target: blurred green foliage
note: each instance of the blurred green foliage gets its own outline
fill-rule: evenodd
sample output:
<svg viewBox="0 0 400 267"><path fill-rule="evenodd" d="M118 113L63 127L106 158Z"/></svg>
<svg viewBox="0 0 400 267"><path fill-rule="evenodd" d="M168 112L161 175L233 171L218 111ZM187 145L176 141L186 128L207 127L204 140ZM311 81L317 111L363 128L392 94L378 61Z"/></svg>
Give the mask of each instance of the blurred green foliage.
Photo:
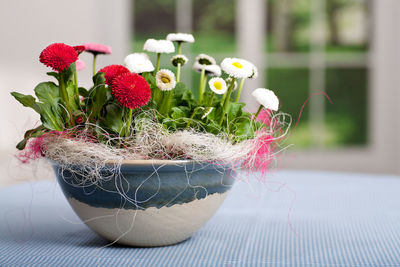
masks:
<svg viewBox="0 0 400 267"><path fill-rule="evenodd" d="M324 88L333 101L332 105L326 102L326 112L325 117L326 129L324 142L327 147L346 145L363 145L368 141L367 126L368 69L362 68L326 69L326 87ZM216 57L219 63L224 56L235 56L237 49L235 39L235 18L236 14L235 1L231 0L193 0L193 26L196 43L183 49L194 54L207 53ZM264 45L267 52L308 52L310 48L310 27L311 19L310 12L311 0L265 0L267 4L267 13L266 30L267 40ZM134 51L141 51L145 40L150 37L163 38L169 32L173 32L175 28L175 0L135 0L135 34ZM282 110L292 115L294 120L297 120L301 106L309 95L309 68L270 68L263 72L267 81L266 87L275 90L281 101ZM352 43L344 41L340 38L341 24L339 15L355 8L364 12L366 17L368 6L365 0L327 0L326 11L326 52L345 53L358 52L366 52L368 48L368 40ZM308 107L306 107L299 125L289 141L296 144L296 147L306 147L311 144L308 117ZM193 88L198 85L198 73L193 73L189 82ZM164 62L168 64L165 56ZM187 66L185 71L189 71Z"/></svg>

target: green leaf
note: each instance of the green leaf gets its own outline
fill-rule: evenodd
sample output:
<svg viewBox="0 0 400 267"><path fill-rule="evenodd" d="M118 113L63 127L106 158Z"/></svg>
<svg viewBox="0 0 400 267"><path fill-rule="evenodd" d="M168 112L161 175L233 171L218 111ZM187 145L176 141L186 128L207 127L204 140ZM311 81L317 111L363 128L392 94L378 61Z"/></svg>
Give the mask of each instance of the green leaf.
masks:
<svg viewBox="0 0 400 267"><path fill-rule="evenodd" d="M214 102L216 102L218 100L217 97L213 96L214 93L211 91L206 91L205 93L204 91L203 98L203 105L208 105L213 106L213 103L211 103L211 99L214 98L213 101Z"/></svg>
<svg viewBox="0 0 400 267"><path fill-rule="evenodd" d="M28 140L24 139L20 141L16 146L16 147L18 150L22 150L26 147L27 141Z"/></svg>
<svg viewBox="0 0 400 267"><path fill-rule="evenodd" d="M77 103L75 95L76 95L75 86L73 82L71 81L69 81L66 86L66 89L68 97L69 104L73 111L79 108Z"/></svg>
<svg viewBox="0 0 400 267"><path fill-rule="evenodd" d="M16 92L12 92L11 95L24 106L27 107L29 107L33 109L38 113L40 114L41 112L41 110L34 97L30 95L26 95Z"/></svg>
<svg viewBox="0 0 400 267"><path fill-rule="evenodd" d="M72 81L73 81L73 77L75 70L75 66L76 66L75 62L71 64L66 70L59 74L59 75L63 75L63 77L65 82Z"/></svg>
<svg viewBox="0 0 400 267"><path fill-rule="evenodd" d="M44 82L37 85L34 90L37 97L41 102L37 103L41 110L40 114L41 116L41 120L44 126L48 129L52 130L61 131L64 127L64 123L62 119L62 109L59 104L60 102L59 87L55 83L51 82ZM71 82L67 83L70 84Z"/></svg>
<svg viewBox="0 0 400 267"><path fill-rule="evenodd" d="M55 83L51 82L44 82L37 85L34 90L37 97L41 102L50 104L51 105L56 105L58 104L60 99L59 90L58 86Z"/></svg>
<svg viewBox="0 0 400 267"><path fill-rule="evenodd" d="M79 94L84 97L85 97L85 98L89 96L89 91L82 87L79 87L78 90L79 90Z"/></svg>
<svg viewBox="0 0 400 267"><path fill-rule="evenodd" d="M104 74L103 72L97 72L93 77L94 87L93 87L89 90L86 103L87 101L88 112L92 118L99 118L100 114L101 111L104 105L111 100L112 100L112 97L111 92L107 86L106 88Z"/></svg>
<svg viewBox="0 0 400 267"><path fill-rule="evenodd" d="M43 126L47 128L48 129L58 131L62 131L64 124L61 118L61 111L59 107L57 106L52 105L48 103L37 103L39 106L41 111L40 116L41 114L41 120L43 124Z"/></svg>
<svg viewBox="0 0 400 267"><path fill-rule="evenodd" d="M223 115L223 108L220 106L215 107L213 110L212 110L210 114L208 114L207 119L208 119L215 122L217 125L217 123L222 115Z"/></svg>
<svg viewBox="0 0 400 267"><path fill-rule="evenodd" d="M45 127L42 125L41 125L36 128L29 130L25 132L24 139L19 142L16 146L17 149L22 150L24 149L27 143L30 138L38 137L44 134L46 131Z"/></svg>
<svg viewBox="0 0 400 267"><path fill-rule="evenodd" d="M99 72L95 74L92 79L93 79L94 87L95 88L99 85L104 85L105 83L105 76L104 78L105 73L101 72Z"/></svg>
<svg viewBox="0 0 400 267"><path fill-rule="evenodd" d="M182 82L178 82L173 90L173 93L176 95L183 95L183 94L186 90L191 91L187 89L185 84Z"/></svg>
<svg viewBox="0 0 400 267"><path fill-rule="evenodd" d="M230 102L228 106L228 113L227 111L228 123L236 118L240 117L242 114L242 108L246 105L243 103L232 103Z"/></svg>
<svg viewBox="0 0 400 267"><path fill-rule="evenodd" d="M162 119L162 123L165 128L171 131L173 131L177 129L177 124L175 120L168 118L167 118L163 120Z"/></svg>
<svg viewBox="0 0 400 267"><path fill-rule="evenodd" d="M206 131L210 133L217 134L219 134L221 130L221 127L214 121L210 121L210 122L206 124Z"/></svg>
<svg viewBox="0 0 400 267"><path fill-rule="evenodd" d="M252 126L252 121L249 119L241 119L239 122L235 123L234 128L235 128L234 133L235 137L235 141L240 141L252 138L254 137L254 130Z"/></svg>
<svg viewBox="0 0 400 267"><path fill-rule="evenodd" d="M206 107L202 113L202 115L201 119L209 118L207 117L211 115L209 114L216 108L212 107Z"/></svg>
<svg viewBox="0 0 400 267"><path fill-rule="evenodd" d="M55 72L47 72L46 74L52 77L56 78L57 81L59 81L59 73Z"/></svg>
<svg viewBox="0 0 400 267"><path fill-rule="evenodd" d="M182 106L187 106L193 109L197 106L197 102L194 97L191 91L189 90L185 90L182 96L182 100L181 103L177 103Z"/></svg>
<svg viewBox="0 0 400 267"><path fill-rule="evenodd" d="M149 84L151 88L153 88L157 87L156 83L156 79L155 78L151 73L147 72L148 73L143 73L142 76Z"/></svg>
<svg viewBox="0 0 400 267"><path fill-rule="evenodd" d="M106 115L100 120L99 124L103 127L113 130L114 132L118 134L122 133L124 127L124 123L123 119L124 115L123 108L119 105L115 103L106 106Z"/></svg>
<svg viewBox="0 0 400 267"><path fill-rule="evenodd" d="M90 108L91 116L97 118L100 116L100 112L105 104L107 103L108 99L108 95L107 91L110 90L104 85L99 85L94 88L94 89L90 96L91 97L91 101Z"/></svg>
<svg viewBox="0 0 400 267"><path fill-rule="evenodd" d="M176 119L186 118L186 116L185 112L181 110L181 109L177 107L174 107L170 110L172 110L171 117L173 119L178 120Z"/></svg>
<svg viewBox="0 0 400 267"><path fill-rule="evenodd" d="M194 100L194 97L191 91L187 90L183 92L182 99L183 100L187 101L189 103Z"/></svg>

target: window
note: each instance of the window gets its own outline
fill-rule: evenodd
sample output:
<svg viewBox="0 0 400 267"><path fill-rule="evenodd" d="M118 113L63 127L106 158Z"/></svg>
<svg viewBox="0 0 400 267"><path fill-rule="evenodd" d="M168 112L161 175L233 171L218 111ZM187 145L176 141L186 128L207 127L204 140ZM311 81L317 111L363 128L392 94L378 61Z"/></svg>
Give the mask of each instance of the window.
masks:
<svg viewBox="0 0 400 267"><path fill-rule="evenodd" d="M398 132L387 127L393 119L393 112L400 111L394 97L399 75L395 71L397 65L392 62L400 62L398 49L400 41L394 38L393 25L399 25L400 2L396 0L381 1L361 0L251 0L223 0L219 1L203 0L155 0L147 1L135 0L135 22L141 17L146 24L153 23L152 31L135 23L135 51L141 50L144 39L161 33L163 38L167 32L175 31L194 32L197 42L185 51L191 60L200 52L208 52L219 60L226 56L236 55L252 61L259 67L260 78L245 83L247 88L268 87L276 91L281 100L282 110L288 112L296 121L302 105L311 94L311 99L305 108L300 122L289 141L296 146L290 150L295 152L295 160L291 159L285 165L296 168L393 172L398 169L396 161L398 154L396 147L388 144L390 140L395 140ZM241 94L251 109L256 107L250 95ZM192 75L187 82L197 86L198 76L186 68ZM329 103L324 96L312 94L324 91L331 97L333 104ZM157 20L144 19L157 13ZM147 16L143 13L146 6L148 11Z"/></svg>
<svg viewBox="0 0 400 267"><path fill-rule="evenodd" d="M274 89L281 98L282 110L288 112L296 121L303 104L310 95L310 100L305 108L300 121L290 141L298 147L328 148L341 146L366 145L367 141L368 53L367 27L368 10L367 2L363 0L267 0L266 46L266 86ZM333 104L328 102L321 91L325 91L332 100Z"/></svg>

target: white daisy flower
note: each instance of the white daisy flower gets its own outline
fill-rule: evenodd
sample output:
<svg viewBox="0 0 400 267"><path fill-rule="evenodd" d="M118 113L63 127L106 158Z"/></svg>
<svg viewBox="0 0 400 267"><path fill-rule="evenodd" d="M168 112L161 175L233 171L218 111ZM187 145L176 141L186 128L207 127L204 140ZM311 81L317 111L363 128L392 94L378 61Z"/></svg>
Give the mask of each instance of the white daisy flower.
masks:
<svg viewBox="0 0 400 267"><path fill-rule="evenodd" d="M251 79L256 79L258 76L258 69L253 63L252 66L252 75L248 77Z"/></svg>
<svg viewBox="0 0 400 267"><path fill-rule="evenodd" d="M237 78L247 78L251 76L253 72L253 68L251 63L246 60L241 59L237 58L226 58L222 61L221 66L222 70L231 76Z"/></svg>
<svg viewBox="0 0 400 267"><path fill-rule="evenodd" d="M183 66L188 62L188 58L186 56L179 54L181 55L176 55L171 58L171 62L173 66L177 67L180 62L181 66Z"/></svg>
<svg viewBox="0 0 400 267"><path fill-rule="evenodd" d="M221 76L222 72L220 66L216 65L206 65L205 67L204 65L206 75L211 76L209 77L217 76Z"/></svg>
<svg viewBox="0 0 400 267"><path fill-rule="evenodd" d="M155 78L156 78L156 83L158 88L163 91L169 91L175 88L176 84L176 81L174 73L171 71L166 69L162 69L158 71Z"/></svg>
<svg viewBox="0 0 400 267"><path fill-rule="evenodd" d="M136 73L151 72L155 69L147 54L143 53L134 53L125 57L124 62L124 64L131 72Z"/></svg>
<svg viewBox="0 0 400 267"><path fill-rule="evenodd" d="M179 42L194 43L194 38L192 34L182 33L171 33L167 35L166 40L168 40L174 42Z"/></svg>
<svg viewBox="0 0 400 267"><path fill-rule="evenodd" d="M227 90L227 86L225 80L219 77L213 77L215 78L211 78L208 83L212 91L217 94L225 94L225 93Z"/></svg>
<svg viewBox="0 0 400 267"><path fill-rule="evenodd" d="M252 73L248 78L254 79L258 77L258 70L256 66L251 62L247 60L243 59L242 60L250 64L252 68Z"/></svg>
<svg viewBox="0 0 400 267"><path fill-rule="evenodd" d="M232 80L232 77L229 77L225 80L228 87L229 87L232 82L233 78ZM235 79L234 84L234 86L232 90L235 91L237 89L238 85L237 81Z"/></svg>
<svg viewBox="0 0 400 267"><path fill-rule="evenodd" d="M163 40L148 39L145 43L143 48L145 51L157 53L173 53L175 50L175 48L172 42L168 40Z"/></svg>
<svg viewBox="0 0 400 267"><path fill-rule="evenodd" d="M200 54L196 57L195 61L201 65L216 65L216 60L212 57L208 55L204 54Z"/></svg>
<svg viewBox="0 0 400 267"><path fill-rule="evenodd" d="M220 67L217 65L202 65L197 62L195 62L193 66L193 69L198 72L201 72L203 68L204 70L205 68L205 74L211 77L214 76L221 76L222 72Z"/></svg>
<svg viewBox="0 0 400 267"><path fill-rule="evenodd" d="M279 106L279 100L273 91L263 88L258 88L252 92L252 96L254 96L259 104L270 110L277 111Z"/></svg>
<svg viewBox="0 0 400 267"><path fill-rule="evenodd" d="M197 72L201 72L204 66L205 65L201 65L196 61L193 65L193 70L195 70Z"/></svg>

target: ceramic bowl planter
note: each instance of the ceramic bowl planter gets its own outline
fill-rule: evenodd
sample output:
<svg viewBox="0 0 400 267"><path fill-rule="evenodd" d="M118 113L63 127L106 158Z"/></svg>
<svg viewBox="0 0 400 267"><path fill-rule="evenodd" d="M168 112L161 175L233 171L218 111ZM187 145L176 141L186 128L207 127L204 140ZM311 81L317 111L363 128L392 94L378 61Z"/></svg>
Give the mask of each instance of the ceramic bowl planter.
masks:
<svg viewBox="0 0 400 267"><path fill-rule="evenodd" d="M95 232L109 241L132 246L161 246L175 244L188 238L211 218L223 202L234 182L233 171L213 164L201 164L190 161L135 160L123 162L119 172L112 171L112 165L101 170L101 179L96 182L90 181L82 174L83 166L74 166L79 175L73 171L61 168L57 163L53 163L59 184L70 204L78 216Z"/></svg>

